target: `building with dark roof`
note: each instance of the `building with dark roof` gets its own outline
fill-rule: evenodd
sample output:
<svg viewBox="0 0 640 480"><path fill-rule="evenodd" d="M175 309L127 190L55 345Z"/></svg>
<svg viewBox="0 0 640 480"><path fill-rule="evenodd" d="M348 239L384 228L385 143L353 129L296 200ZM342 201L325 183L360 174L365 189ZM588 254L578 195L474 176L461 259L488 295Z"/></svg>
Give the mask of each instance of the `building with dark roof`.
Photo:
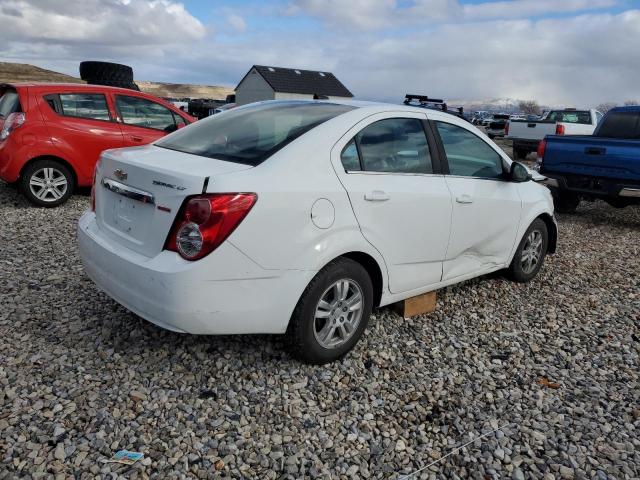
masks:
<svg viewBox="0 0 640 480"><path fill-rule="evenodd" d="M236 104L241 105L258 101L280 99L311 99L316 98L339 99L348 99L353 97L352 93L330 72L315 71L254 65L241 80L236 88Z"/></svg>

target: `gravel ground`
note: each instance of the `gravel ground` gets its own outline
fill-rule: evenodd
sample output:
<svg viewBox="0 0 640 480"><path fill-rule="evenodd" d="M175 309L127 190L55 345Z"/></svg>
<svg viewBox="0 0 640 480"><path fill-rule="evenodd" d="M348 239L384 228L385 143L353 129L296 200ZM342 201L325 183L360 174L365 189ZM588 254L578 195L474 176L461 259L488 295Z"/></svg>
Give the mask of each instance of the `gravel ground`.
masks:
<svg viewBox="0 0 640 480"><path fill-rule="evenodd" d="M355 351L341 362L322 367L302 366L284 353L281 338L266 336L198 337L166 332L136 317L98 291L82 272L75 241L75 223L88 204L87 196L75 196L66 206L53 210L30 208L12 187L0 183L0 479L11 478L399 478L435 462L412 478L577 478L640 478L640 242L640 209L615 210L601 203L583 205L576 214L560 217L559 253L549 259L536 281L521 286L492 275L440 291L437 312L407 321L386 309L374 313L369 329ZM132 466L101 463L121 448L144 452L145 459Z"/></svg>

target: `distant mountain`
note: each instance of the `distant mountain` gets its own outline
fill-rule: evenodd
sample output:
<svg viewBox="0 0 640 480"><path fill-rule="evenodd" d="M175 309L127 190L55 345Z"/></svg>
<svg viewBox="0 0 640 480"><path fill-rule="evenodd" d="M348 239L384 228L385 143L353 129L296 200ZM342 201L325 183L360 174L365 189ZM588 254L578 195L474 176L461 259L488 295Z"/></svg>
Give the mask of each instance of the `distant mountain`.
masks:
<svg viewBox="0 0 640 480"><path fill-rule="evenodd" d="M142 81L135 81L142 91L161 97L190 98L206 98L223 99L229 94L233 94L233 89L228 87L203 85L183 84ZM28 64L0 62L0 83L39 82L68 83L85 83L84 81L76 77L45 69Z"/></svg>

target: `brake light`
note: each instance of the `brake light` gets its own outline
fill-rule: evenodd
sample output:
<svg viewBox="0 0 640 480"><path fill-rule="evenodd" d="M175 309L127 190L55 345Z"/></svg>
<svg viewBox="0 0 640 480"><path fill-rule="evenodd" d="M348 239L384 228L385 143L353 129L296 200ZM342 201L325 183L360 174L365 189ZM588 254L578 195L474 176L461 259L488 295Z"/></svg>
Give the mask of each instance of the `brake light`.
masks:
<svg viewBox="0 0 640 480"><path fill-rule="evenodd" d="M94 212L96 211L96 185L97 173L100 166L102 157L99 157L99 158L94 168L93 180L91 190L91 198L90 196L91 204L91 211Z"/></svg>
<svg viewBox="0 0 640 480"><path fill-rule="evenodd" d="M6 119L2 129L0 132L0 141L7 139L12 132L24 124L26 118L24 112L15 112L8 115Z"/></svg>
<svg viewBox="0 0 640 480"><path fill-rule="evenodd" d="M208 194L191 197L186 200L177 216L165 245L165 249L177 252L184 258L188 260L197 260L209 254L225 241L247 215L257 200L257 195L253 193L223 193L221 194Z"/></svg>
<svg viewBox="0 0 640 480"><path fill-rule="evenodd" d="M544 139L539 143L537 151L537 156L539 159L543 159L545 153L546 147L546 143L547 143L546 139Z"/></svg>
<svg viewBox="0 0 640 480"><path fill-rule="evenodd" d="M510 122L507 122L505 126L505 136L508 136L509 132L509 128Z"/></svg>
<svg viewBox="0 0 640 480"><path fill-rule="evenodd" d="M557 124L556 127L556 135L564 135L565 133L565 126L562 124Z"/></svg>

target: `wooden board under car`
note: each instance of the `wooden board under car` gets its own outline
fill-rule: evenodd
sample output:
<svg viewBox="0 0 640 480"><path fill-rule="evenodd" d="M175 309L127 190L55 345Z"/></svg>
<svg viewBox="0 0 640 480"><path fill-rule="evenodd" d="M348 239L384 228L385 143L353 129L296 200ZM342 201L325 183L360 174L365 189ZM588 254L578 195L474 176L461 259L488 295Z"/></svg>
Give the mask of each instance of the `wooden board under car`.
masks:
<svg viewBox="0 0 640 480"><path fill-rule="evenodd" d="M433 291L413 297L401 301L394 304L393 309L399 314L406 318L435 311L437 298L435 290Z"/></svg>

